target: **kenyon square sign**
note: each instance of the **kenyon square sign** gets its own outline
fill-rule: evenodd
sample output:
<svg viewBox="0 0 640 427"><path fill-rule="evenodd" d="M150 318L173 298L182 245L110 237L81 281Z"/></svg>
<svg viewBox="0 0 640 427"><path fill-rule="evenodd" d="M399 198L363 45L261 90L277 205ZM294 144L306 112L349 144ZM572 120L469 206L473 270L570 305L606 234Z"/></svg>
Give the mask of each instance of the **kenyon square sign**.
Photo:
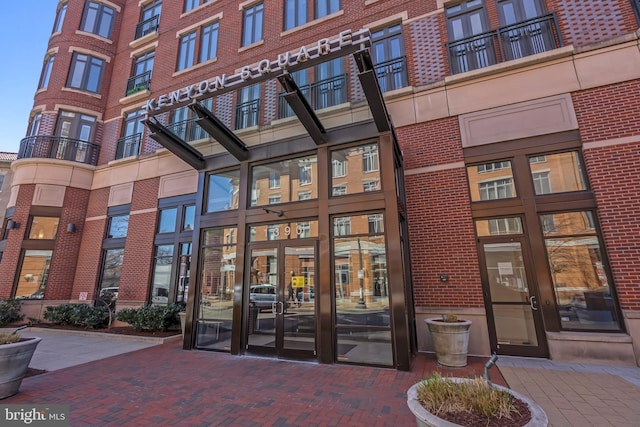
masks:
<svg viewBox="0 0 640 427"><path fill-rule="evenodd" d="M237 88L244 84L252 84L271 78L270 74L280 71L295 71L329 59L370 47L371 43L370 29L362 29L355 32L348 30L340 32L335 39L324 38L317 41L314 45L301 47L296 51L279 54L276 60L263 59L254 66L243 66L238 73L228 76L224 74L193 84L158 97L149 99L144 107L148 114L158 113L171 107L191 101L196 101Z"/></svg>

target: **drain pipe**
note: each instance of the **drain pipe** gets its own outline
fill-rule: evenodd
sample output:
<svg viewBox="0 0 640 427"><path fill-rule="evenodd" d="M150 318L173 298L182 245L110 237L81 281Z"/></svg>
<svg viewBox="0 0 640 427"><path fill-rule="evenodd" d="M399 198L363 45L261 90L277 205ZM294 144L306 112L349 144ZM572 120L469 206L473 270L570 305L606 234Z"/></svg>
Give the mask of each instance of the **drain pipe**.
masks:
<svg viewBox="0 0 640 427"><path fill-rule="evenodd" d="M489 369L493 367L497 361L498 357L496 353L493 353L489 360L485 363L484 368L484 370L483 379L488 382L489 386L491 386L492 385L489 374Z"/></svg>

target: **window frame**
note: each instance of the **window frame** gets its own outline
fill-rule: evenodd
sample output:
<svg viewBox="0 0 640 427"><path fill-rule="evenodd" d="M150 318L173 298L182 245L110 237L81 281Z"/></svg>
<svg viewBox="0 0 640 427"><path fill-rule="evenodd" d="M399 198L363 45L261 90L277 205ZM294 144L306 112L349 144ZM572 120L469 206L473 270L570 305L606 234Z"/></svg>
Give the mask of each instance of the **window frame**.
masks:
<svg viewBox="0 0 640 427"><path fill-rule="evenodd" d="M58 33L62 31L62 27L63 27L67 9L68 3L63 3L60 7L57 12L52 31L52 34Z"/></svg>
<svg viewBox="0 0 640 427"><path fill-rule="evenodd" d="M243 9L243 22L241 42L241 46L244 47L260 42L264 37L264 2L259 2L247 7ZM259 22L259 26L255 25Z"/></svg>
<svg viewBox="0 0 640 427"><path fill-rule="evenodd" d="M90 0L86 2L80 26L80 31L90 33L107 39L111 39L116 18L116 11L112 8L104 4ZM103 20L108 18L110 18L110 21L106 23L108 26L107 34L102 34L103 26L104 25ZM95 9L95 15L93 24L91 25L89 21L91 11Z"/></svg>
<svg viewBox="0 0 640 427"><path fill-rule="evenodd" d="M78 52L74 52L72 58L67 81L67 87L73 89L85 91L99 94L102 83L102 79L106 65L106 61L100 58L83 53ZM95 80L95 90L92 90L90 83ZM76 86L75 81L79 78L79 85ZM95 74L97 68L97 77ZM76 73L80 73L79 77Z"/></svg>

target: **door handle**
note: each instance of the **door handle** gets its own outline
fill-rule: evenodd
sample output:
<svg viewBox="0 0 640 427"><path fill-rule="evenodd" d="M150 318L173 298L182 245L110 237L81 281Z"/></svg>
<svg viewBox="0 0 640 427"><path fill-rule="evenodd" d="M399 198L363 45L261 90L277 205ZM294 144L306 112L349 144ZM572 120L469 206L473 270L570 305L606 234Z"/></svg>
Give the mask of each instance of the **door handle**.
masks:
<svg viewBox="0 0 640 427"><path fill-rule="evenodd" d="M282 315L284 311L284 302L280 301L276 302L280 305L280 309L278 313L276 314L281 315Z"/></svg>
<svg viewBox="0 0 640 427"><path fill-rule="evenodd" d="M277 309L277 307L278 301L273 301L272 304L272 314L278 314Z"/></svg>
<svg viewBox="0 0 640 427"><path fill-rule="evenodd" d="M537 311L538 309L535 305L536 297L534 296L530 296L529 299L530 305L532 309L532 310Z"/></svg>

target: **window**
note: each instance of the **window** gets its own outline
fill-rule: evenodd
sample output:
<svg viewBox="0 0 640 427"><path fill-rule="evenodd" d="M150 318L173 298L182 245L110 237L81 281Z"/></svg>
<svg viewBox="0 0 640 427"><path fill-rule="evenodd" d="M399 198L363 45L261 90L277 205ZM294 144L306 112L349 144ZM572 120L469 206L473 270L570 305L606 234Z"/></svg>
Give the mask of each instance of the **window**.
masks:
<svg viewBox="0 0 640 427"><path fill-rule="evenodd" d="M575 151L570 152L550 154L543 156L534 156L529 158L530 169L535 188L536 195L587 190L587 185L579 154ZM544 157L545 161L539 161L541 157Z"/></svg>
<svg viewBox="0 0 640 427"><path fill-rule="evenodd" d="M153 69L155 56L155 51L151 51L134 58L133 69L133 75L137 76L143 74L147 72L151 73Z"/></svg>
<svg viewBox="0 0 640 427"><path fill-rule="evenodd" d="M501 34L501 38L504 44L504 53L507 60L517 59L530 55L544 52L556 48L556 42L553 34L555 30L553 22L548 20L532 20L544 14L544 3L539 0L504 0L498 2L498 13L501 26L510 28Z"/></svg>
<svg viewBox="0 0 640 427"><path fill-rule="evenodd" d="M511 167L511 161L503 161L491 162L467 167L467 173L470 185L472 201L482 201L516 197L517 196L513 178L513 173Z"/></svg>
<svg viewBox="0 0 640 427"><path fill-rule="evenodd" d="M247 46L262 40L263 36L263 21L264 7L263 3L259 3L248 8L244 9L242 46Z"/></svg>
<svg viewBox="0 0 640 427"><path fill-rule="evenodd" d="M551 222L543 217L553 217L554 229L545 231L544 240L561 324L564 329L587 330L621 330L616 299L610 288L610 275L603 256L601 239L593 226L595 223L593 211L580 211L578 212L565 212L541 215L543 223Z"/></svg>
<svg viewBox="0 0 640 427"><path fill-rule="evenodd" d="M298 193L298 200L308 200L312 199L312 192L310 191L301 191L299 192Z"/></svg>
<svg viewBox="0 0 640 427"><path fill-rule="evenodd" d="M4 175L0 175L0 193L2 190L3 183L4 181L4 177L5 177Z"/></svg>
<svg viewBox="0 0 640 427"><path fill-rule="evenodd" d="M105 64L104 60L84 54L74 53L73 55L69 77L67 84L68 87L98 93Z"/></svg>
<svg viewBox="0 0 640 427"><path fill-rule="evenodd" d="M321 63L315 67L315 81L311 86L311 105L316 110L326 108L347 102L347 82L344 67L343 58L338 58Z"/></svg>
<svg viewBox="0 0 640 427"><path fill-rule="evenodd" d="M57 217L33 216L31 219L28 238L31 239L36 239L53 240L56 236L59 223L59 218Z"/></svg>
<svg viewBox="0 0 640 427"><path fill-rule="evenodd" d="M281 203L281 196L279 195L270 195L269 198L269 204L277 204Z"/></svg>
<svg viewBox="0 0 640 427"><path fill-rule="evenodd" d="M368 232L371 233L383 233L384 231L383 214L375 214L373 215L368 215Z"/></svg>
<svg viewBox="0 0 640 427"><path fill-rule="evenodd" d="M483 0L468 0L447 8L445 12L449 39L448 48L451 72L453 74L461 73L495 64L497 60L495 54L492 35L484 37L480 35L489 29Z"/></svg>
<svg viewBox="0 0 640 427"><path fill-rule="evenodd" d="M47 88L50 80L51 75L55 57L54 55L49 55L46 60L43 69L41 77L39 84L38 89L43 89Z"/></svg>
<svg viewBox="0 0 640 427"><path fill-rule="evenodd" d="M115 291L119 290L119 285L124 256L124 248L117 248L115 249L108 249L103 251L103 256L102 273L100 281L100 289L110 288Z"/></svg>
<svg viewBox="0 0 640 427"><path fill-rule="evenodd" d="M48 279L49 269L53 251L51 250L25 250L18 278L18 283L14 297L24 299L43 299L45 292Z"/></svg>
<svg viewBox="0 0 640 427"><path fill-rule="evenodd" d="M510 234L523 234L521 219L518 217L507 217L505 218L501 218L482 220L477 220L475 224L476 226L476 232L479 237Z"/></svg>
<svg viewBox="0 0 640 427"><path fill-rule="evenodd" d="M154 266L154 271L152 279L151 292L151 300L152 304L161 304L166 305L169 301L169 289L171 284L172 268L174 245L160 245L156 247L156 252Z"/></svg>
<svg viewBox="0 0 640 427"><path fill-rule="evenodd" d="M175 208L161 209L160 211L158 227L158 233L171 233L175 232L176 228L177 208L173 207Z"/></svg>
<svg viewBox="0 0 640 427"><path fill-rule="evenodd" d="M180 37L179 50L179 55L177 69L179 71L190 67L195 64L195 56L196 36L196 32L194 31Z"/></svg>
<svg viewBox="0 0 640 427"><path fill-rule="evenodd" d="M631 0L636 17L638 21L639 23L640 21L640 0Z"/></svg>
<svg viewBox="0 0 640 427"><path fill-rule="evenodd" d="M275 189L280 188L280 175L279 173L274 171L275 172L270 172L269 179L269 188L271 189Z"/></svg>
<svg viewBox="0 0 640 427"><path fill-rule="evenodd" d="M154 1L143 6L141 13L140 20L136 27L135 39L138 39L146 35L157 31L162 7L162 0L154 0Z"/></svg>
<svg viewBox="0 0 640 427"><path fill-rule="evenodd" d="M37 136L39 133L39 128L41 123L42 117L42 113L38 113L34 115L32 119L29 127L28 136Z"/></svg>
<svg viewBox="0 0 640 427"><path fill-rule="evenodd" d="M195 205L189 205L184 207L184 212L182 224L182 230L189 231L193 230L195 223L195 215L196 209Z"/></svg>
<svg viewBox="0 0 640 427"><path fill-rule="evenodd" d="M334 218L333 225L334 223L334 236L343 236L351 234L351 217L340 217L338 218Z"/></svg>
<svg viewBox="0 0 640 427"><path fill-rule="evenodd" d="M274 173L279 176L280 187L278 193L281 199L281 203L286 203L292 201L293 197L303 195L303 197L313 198L317 198L317 186L306 187L310 193L301 193L300 187L304 185L310 185L315 179L317 158L314 154L314 156L290 159L252 167L251 206L261 206L269 204L269 197L274 192L270 190Z"/></svg>
<svg viewBox="0 0 640 427"><path fill-rule="evenodd" d="M332 188L332 196L338 196L347 195L347 184L341 184L339 185L334 185Z"/></svg>
<svg viewBox="0 0 640 427"><path fill-rule="evenodd" d="M110 38L112 33L115 15L115 11L111 8L105 5L91 1L87 1L80 28L82 31L95 34L105 38Z"/></svg>
<svg viewBox="0 0 640 427"><path fill-rule="evenodd" d="M187 12L192 10L198 7L211 1L212 0L184 0L184 12Z"/></svg>
<svg viewBox="0 0 640 427"><path fill-rule="evenodd" d="M67 9L67 3L64 3L58 10L55 22L54 21L53 33L57 33L62 31L62 28L64 21Z"/></svg>
<svg viewBox="0 0 640 427"><path fill-rule="evenodd" d="M307 0L286 0L285 3L284 29L287 30L301 25L307 22Z"/></svg>
<svg viewBox="0 0 640 427"><path fill-rule="evenodd" d="M117 141L116 154L115 159L125 158L139 155L141 146L141 141L144 130L144 126L143 121L145 117L145 110L137 110L137 111L126 114L124 119L123 128L123 136Z"/></svg>
<svg viewBox="0 0 640 427"><path fill-rule="evenodd" d="M241 88L238 92L238 103L235 110L235 129L242 129L259 125L260 91L260 84L255 84L253 85Z"/></svg>
<svg viewBox="0 0 640 427"><path fill-rule="evenodd" d="M128 214L124 215L120 215L112 216L109 219L108 231L107 238L126 238L128 230L129 216Z"/></svg>
<svg viewBox="0 0 640 427"><path fill-rule="evenodd" d="M240 170L230 170L232 171L214 173L209 175L208 179L206 205L206 212L217 212L238 209L238 200L240 173Z"/></svg>
<svg viewBox="0 0 640 427"><path fill-rule="evenodd" d="M379 181L377 180L369 180L363 182L363 191L366 192L375 191L379 190Z"/></svg>
<svg viewBox="0 0 640 427"><path fill-rule="evenodd" d="M347 172L346 167L346 161L344 160L333 159L332 162L332 176L336 178L346 176Z"/></svg>
<svg viewBox="0 0 640 427"><path fill-rule="evenodd" d="M372 58L380 88L382 92L394 90L407 86L408 82L406 65L405 52L401 24L397 24L377 31L372 32Z"/></svg>
<svg viewBox="0 0 640 427"><path fill-rule="evenodd" d="M341 8L341 0L316 0L315 16L317 20L317 18L321 18L328 15L338 12Z"/></svg>
<svg viewBox="0 0 640 427"><path fill-rule="evenodd" d="M220 23L217 22L204 26L201 31L200 58L200 62L205 62L212 59L216 58L217 54L218 34L219 24Z"/></svg>
<svg viewBox="0 0 640 427"><path fill-rule="evenodd" d="M374 172L379 170L378 157L378 148L376 144L371 146L367 146L363 147L363 152L362 156L363 160L363 172Z"/></svg>

